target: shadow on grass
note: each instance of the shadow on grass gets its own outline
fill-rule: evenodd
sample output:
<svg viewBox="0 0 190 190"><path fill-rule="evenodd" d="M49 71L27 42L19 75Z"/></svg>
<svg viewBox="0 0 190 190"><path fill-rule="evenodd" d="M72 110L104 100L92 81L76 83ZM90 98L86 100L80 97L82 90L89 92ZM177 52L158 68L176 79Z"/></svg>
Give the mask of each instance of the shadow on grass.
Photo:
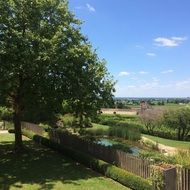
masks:
<svg viewBox="0 0 190 190"><path fill-rule="evenodd" d="M36 184L40 187L37 189L45 189L49 190L53 188L56 182L60 181L65 184L70 183L79 187L80 183L78 180L82 179L86 179L99 176L98 174L90 171L78 164L65 157L60 154L49 149L35 144L31 141L25 141L24 143L26 147L26 152L21 155L15 155L11 150L13 146L12 142L1 142L0 145L0 189L4 190L8 190L12 187L23 189L23 184Z"/></svg>

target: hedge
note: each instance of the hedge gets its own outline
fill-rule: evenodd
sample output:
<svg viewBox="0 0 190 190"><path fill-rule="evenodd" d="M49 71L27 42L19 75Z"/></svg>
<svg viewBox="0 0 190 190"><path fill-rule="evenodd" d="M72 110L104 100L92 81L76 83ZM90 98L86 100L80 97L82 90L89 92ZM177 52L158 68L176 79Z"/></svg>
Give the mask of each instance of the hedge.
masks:
<svg viewBox="0 0 190 190"><path fill-rule="evenodd" d="M92 169L126 186L134 190L152 190L152 187L149 181L133 174L103 161L95 158L87 154L77 151L65 146L53 142L46 138L35 134L29 131L25 130L22 131L23 135L27 136L27 137L32 139L36 142L63 153L65 155Z"/></svg>

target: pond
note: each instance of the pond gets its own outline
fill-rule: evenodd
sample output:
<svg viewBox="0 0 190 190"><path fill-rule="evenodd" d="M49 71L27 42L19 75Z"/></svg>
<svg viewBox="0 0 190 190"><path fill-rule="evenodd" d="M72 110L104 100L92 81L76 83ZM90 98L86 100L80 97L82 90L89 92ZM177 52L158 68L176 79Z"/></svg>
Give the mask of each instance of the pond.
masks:
<svg viewBox="0 0 190 190"><path fill-rule="evenodd" d="M120 145L124 147L125 145L126 147L126 145L119 142L108 139L103 139L105 138L101 139L98 141L97 140L97 144L99 144L107 147L108 146ZM138 156L140 151L142 150L137 147L133 146L129 146L130 152L132 153L129 153L135 156Z"/></svg>

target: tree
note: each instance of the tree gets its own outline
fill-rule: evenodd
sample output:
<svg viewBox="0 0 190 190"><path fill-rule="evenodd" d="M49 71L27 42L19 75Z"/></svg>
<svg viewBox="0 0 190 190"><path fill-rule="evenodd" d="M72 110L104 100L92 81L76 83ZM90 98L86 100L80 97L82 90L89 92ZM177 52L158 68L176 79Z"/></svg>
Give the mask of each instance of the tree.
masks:
<svg viewBox="0 0 190 190"><path fill-rule="evenodd" d="M105 66L104 62L100 60L88 41L80 32L80 26L81 22L68 10L68 5L67 1L61 0L8 0L6 1L0 1L0 71L1 75L0 82L0 89L1 105L12 107L13 111L13 119L15 131L15 150L19 152L22 148L21 120L32 116L32 119L44 119L53 116L61 110L63 99L68 100L76 114L80 116L90 110L89 115L97 110L104 101L112 98L112 93L114 84L110 78Z"/></svg>
<svg viewBox="0 0 190 190"><path fill-rule="evenodd" d="M169 127L177 131L177 136L178 140L186 140L190 131L190 108L186 107L188 108L182 108L174 110L168 111L168 112L164 114L164 123Z"/></svg>
<svg viewBox="0 0 190 190"><path fill-rule="evenodd" d="M144 124L146 128L148 133L150 134L154 134L154 132L155 128L159 126L161 124L162 118L164 111L163 109L155 108L153 109L148 109L144 111L139 114L142 124Z"/></svg>
<svg viewBox="0 0 190 190"><path fill-rule="evenodd" d="M0 107L0 122L2 119L3 123L3 129L5 129L5 121L11 121L12 119L12 110L5 107Z"/></svg>

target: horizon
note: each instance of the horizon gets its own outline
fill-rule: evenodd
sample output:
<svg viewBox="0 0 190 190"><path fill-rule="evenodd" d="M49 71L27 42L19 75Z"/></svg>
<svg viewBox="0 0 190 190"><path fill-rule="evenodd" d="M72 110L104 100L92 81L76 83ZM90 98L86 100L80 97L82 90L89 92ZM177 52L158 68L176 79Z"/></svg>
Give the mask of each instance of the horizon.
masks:
<svg viewBox="0 0 190 190"><path fill-rule="evenodd" d="M100 58L104 58L107 62L108 71L112 74L115 80L117 80L115 96L142 97L190 97L190 56L189 52L190 48L190 27L188 21L190 14L190 4L189 0L177 1L168 0L168 1L161 0L157 2L149 0L146 3L138 0L131 1L125 0L120 0L119 3L115 1L108 1L82 0L80 1L70 0L69 5L70 9L80 20L85 21L81 27L83 34L86 35L93 46L97 51Z"/></svg>

